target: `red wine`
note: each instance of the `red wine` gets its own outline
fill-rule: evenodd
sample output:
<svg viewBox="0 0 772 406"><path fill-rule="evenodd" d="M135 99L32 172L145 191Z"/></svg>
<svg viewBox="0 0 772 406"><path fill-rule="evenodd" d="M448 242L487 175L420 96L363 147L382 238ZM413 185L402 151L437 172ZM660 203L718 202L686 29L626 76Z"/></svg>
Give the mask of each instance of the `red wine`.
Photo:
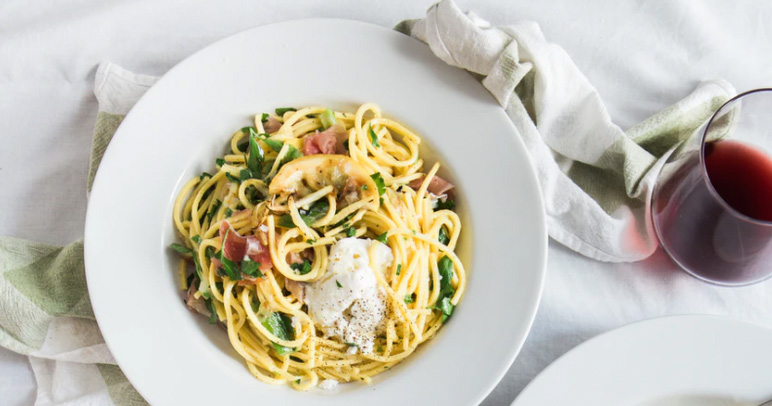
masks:
<svg viewBox="0 0 772 406"><path fill-rule="evenodd" d="M709 179L703 176L698 150L683 155L664 168L665 178L657 187L652 205L652 216L658 236L665 250L680 266L696 276L717 283L732 285L743 284L763 279L769 273L772 255L772 224L750 220L746 217L737 215L737 211L756 220L772 221L772 159L761 151L740 142L724 140L705 144L705 167ZM709 187L709 183L719 196L720 200Z"/></svg>
<svg viewBox="0 0 772 406"><path fill-rule="evenodd" d="M724 140L705 144L705 166L712 186L725 202L739 212L754 219L766 221L772 221L772 159L760 150L737 141Z"/></svg>

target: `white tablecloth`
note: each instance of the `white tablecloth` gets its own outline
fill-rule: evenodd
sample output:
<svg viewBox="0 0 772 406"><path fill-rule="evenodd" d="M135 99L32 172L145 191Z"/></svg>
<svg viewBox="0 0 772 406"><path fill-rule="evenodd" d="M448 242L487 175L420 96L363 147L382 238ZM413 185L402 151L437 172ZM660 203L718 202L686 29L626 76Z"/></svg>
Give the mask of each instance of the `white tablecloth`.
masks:
<svg viewBox="0 0 772 406"><path fill-rule="evenodd" d="M230 34L264 23L307 17L336 17L360 20L391 27L402 19L421 17L434 0L403 0L372 2L338 0L318 1L158 1L78 0L63 2L7 0L0 3L0 234L63 245L82 236L86 205L85 183L92 130L97 106L92 91L96 64L108 59L137 72L159 75L196 50ZM499 25L528 19L539 23L548 39L563 46L598 89L615 121L624 129L688 94L700 80L726 78L740 91L772 85L772 31L767 28L772 18L772 4L759 2L679 1L532 1L458 0L458 4ZM691 313L725 314L772 326L772 281L745 288L720 288L701 283L677 270L660 251L647 261L634 264L605 264L586 259L551 241L545 294L532 331L517 361L483 404L507 405L538 372L572 347L597 334L630 322L663 315ZM22 405L34 403L36 385L27 359L0 348L0 404Z"/></svg>

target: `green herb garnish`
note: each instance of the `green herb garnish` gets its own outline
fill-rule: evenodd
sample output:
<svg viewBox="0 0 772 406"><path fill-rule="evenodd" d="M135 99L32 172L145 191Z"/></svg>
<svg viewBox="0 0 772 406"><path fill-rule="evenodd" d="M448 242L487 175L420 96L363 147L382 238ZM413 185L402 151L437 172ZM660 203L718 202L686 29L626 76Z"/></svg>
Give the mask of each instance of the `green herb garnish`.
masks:
<svg viewBox="0 0 772 406"><path fill-rule="evenodd" d="M232 209L227 207L224 213L224 214L226 218L230 217L233 213Z"/></svg>
<svg viewBox="0 0 772 406"><path fill-rule="evenodd" d="M383 179L380 173L376 172L370 176L376 185L377 187L378 192L379 196L384 194L386 189L384 180Z"/></svg>
<svg viewBox="0 0 772 406"><path fill-rule="evenodd" d="M180 244L174 243L172 243L170 247L176 251L181 254L188 254L193 252L193 250L187 247Z"/></svg>
<svg viewBox="0 0 772 406"><path fill-rule="evenodd" d="M263 278L264 276L260 270L260 266L261 266L260 262L253 261L249 259L245 259L245 260L241 262L241 272L249 276L257 278Z"/></svg>
<svg viewBox="0 0 772 406"><path fill-rule="evenodd" d="M299 157L300 155L299 150L295 147L292 145L287 144L288 150L283 159L280 166L285 164Z"/></svg>
<svg viewBox="0 0 772 406"><path fill-rule="evenodd" d="M299 213L306 225L310 226L326 215L329 209L329 202L326 200L318 200L311 205L308 210L299 209ZM277 224L282 227L289 228L293 228L297 226L294 222L289 214L285 214L280 217Z"/></svg>
<svg viewBox="0 0 772 406"><path fill-rule="evenodd" d="M446 199L445 201L439 200L438 200L436 205L435 210L445 210L443 209L450 210L454 210L456 205L454 201L450 199Z"/></svg>
<svg viewBox="0 0 772 406"><path fill-rule="evenodd" d="M295 332L292 326L292 322L290 317L283 313L273 312L262 321L263 326L273 335L283 340L290 341L295 339ZM274 343L273 342L273 347L279 355L284 355L296 351L296 348L287 347Z"/></svg>
<svg viewBox="0 0 772 406"><path fill-rule="evenodd" d="M254 178L254 174L248 169L244 169L240 171L240 175L239 177L240 181L245 181L249 179Z"/></svg>
<svg viewBox="0 0 772 406"><path fill-rule="evenodd" d="M241 181L240 179L235 177L228 172L225 172L226 176L226 177L229 181L240 185Z"/></svg>
<svg viewBox="0 0 772 406"><path fill-rule="evenodd" d="M215 216L220 207L222 203L220 200L215 200L215 202L210 206L210 210L208 211L207 216L210 220Z"/></svg>
<svg viewBox="0 0 772 406"><path fill-rule="evenodd" d="M202 240L200 236L199 235L195 235L191 237L191 240L197 244L200 244Z"/></svg>
<svg viewBox="0 0 772 406"><path fill-rule="evenodd" d="M451 282L454 274L453 271L453 262L449 257L443 256L438 263L438 269L441 277L439 297L434 308L439 310L443 313L442 322L444 323L452 314L454 307L451 303L451 298L455 293L455 289L452 287Z"/></svg>
<svg viewBox="0 0 772 406"><path fill-rule="evenodd" d="M269 117L269 114L267 113L262 113L261 118L261 122L263 122L263 123L267 121Z"/></svg>
<svg viewBox="0 0 772 406"><path fill-rule="evenodd" d="M356 233L356 229L353 227L349 227L346 231L346 235L347 237L351 237L355 235Z"/></svg>
<svg viewBox="0 0 772 406"><path fill-rule="evenodd" d="M290 268L296 271L296 273L301 274L299 275L304 275L308 273L312 270L312 266L310 262L307 260L305 260L301 263L294 263L290 265Z"/></svg>
<svg viewBox="0 0 772 406"><path fill-rule="evenodd" d="M258 174L262 172L262 167L264 160L264 151L259 145L257 141L257 137L253 130L249 137L249 152L247 162L247 168L254 174Z"/></svg>
<svg viewBox="0 0 772 406"><path fill-rule="evenodd" d="M293 111L297 111L297 109L292 107L284 107L282 108L276 108L275 111L276 115L280 116L281 117L287 112Z"/></svg>
<svg viewBox="0 0 772 406"><path fill-rule="evenodd" d="M441 244L447 245L450 241L450 239L448 235L444 226L442 226L439 231L438 240Z"/></svg>
<svg viewBox="0 0 772 406"><path fill-rule="evenodd" d="M379 144L377 135L373 130L371 125L370 124L368 133L370 138L371 144L375 147L380 147L380 144Z"/></svg>
<svg viewBox="0 0 772 406"><path fill-rule="evenodd" d="M225 160L223 158L220 158L216 159L216 165L221 167L222 166L225 164Z"/></svg>
<svg viewBox="0 0 772 406"><path fill-rule="evenodd" d="M384 244L387 244L388 231L379 235L376 239L378 241Z"/></svg>
<svg viewBox="0 0 772 406"><path fill-rule="evenodd" d="M415 300L414 294L409 294L404 297L404 301L406 304L410 304L414 302Z"/></svg>
<svg viewBox="0 0 772 406"><path fill-rule="evenodd" d="M272 150L278 153L281 149L284 144L282 141L279 141L268 138L267 138L263 140Z"/></svg>
<svg viewBox="0 0 772 406"><path fill-rule="evenodd" d="M398 277L401 274L402 264L398 264L396 274Z"/></svg>
<svg viewBox="0 0 772 406"><path fill-rule="evenodd" d="M319 115L320 120L323 127L323 129L327 129L333 125L337 124L337 121L334 115L334 114L330 109L326 109L324 112Z"/></svg>
<svg viewBox="0 0 772 406"><path fill-rule="evenodd" d="M336 280L336 284L338 288L342 288L343 287L337 279Z"/></svg>
<svg viewBox="0 0 772 406"><path fill-rule="evenodd" d="M215 324L218 320L217 314L215 308L214 303L212 299L205 299L205 300L207 311L208 309L210 313L209 324Z"/></svg>
<svg viewBox="0 0 772 406"><path fill-rule="evenodd" d="M199 179L202 180L207 177L210 178L212 177L212 175L206 172L204 172L200 175Z"/></svg>

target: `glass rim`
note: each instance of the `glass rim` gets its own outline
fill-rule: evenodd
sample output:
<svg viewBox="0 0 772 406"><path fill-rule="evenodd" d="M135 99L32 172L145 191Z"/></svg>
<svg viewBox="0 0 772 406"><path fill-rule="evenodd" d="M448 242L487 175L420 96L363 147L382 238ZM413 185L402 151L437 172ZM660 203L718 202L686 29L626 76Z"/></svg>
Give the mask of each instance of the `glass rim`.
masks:
<svg viewBox="0 0 772 406"><path fill-rule="evenodd" d="M758 93L772 92L772 88L758 88L741 93L729 99L716 110L711 117L706 125L700 141L700 152L699 156L702 179L706 184L708 190L711 195L726 211L742 220L756 225L772 227L772 221L757 219L742 213L737 210L725 201L714 188L708 175L705 160L705 148L708 131L716 118L724 109L744 97Z"/></svg>

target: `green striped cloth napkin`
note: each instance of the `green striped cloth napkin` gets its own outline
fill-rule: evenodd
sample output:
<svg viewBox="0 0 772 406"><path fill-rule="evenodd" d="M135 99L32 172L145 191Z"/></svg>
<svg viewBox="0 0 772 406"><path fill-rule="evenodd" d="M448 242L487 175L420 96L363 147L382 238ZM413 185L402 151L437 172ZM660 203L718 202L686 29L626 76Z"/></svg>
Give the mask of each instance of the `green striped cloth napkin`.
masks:
<svg viewBox="0 0 772 406"><path fill-rule="evenodd" d="M0 237L0 346L28 356L38 384L36 405L96 405L111 404L132 406L148 404L132 386L118 367L104 342L92 310L86 285L84 264L83 241L77 241L62 248L9 237ZM107 62L99 67L96 75L95 94L99 103L99 111L93 135L91 159L87 182L89 191L105 149L127 112L154 82L157 78L132 73Z"/></svg>
<svg viewBox="0 0 772 406"><path fill-rule="evenodd" d="M445 0L430 8L425 19L403 21L395 28L426 43L440 59L474 73L504 108L525 143L537 172L545 200L549 232L553 238L584 255L605 261L632 261L648 257L657 246L647 221L647 199L659 168L666 156L735 92L732 86L723 81L702 83L691 95L626 132L613 125L597 93L560 47L546 42L536 24L528 23L496 28L474 16L461 12L451 0ZM59 247L0 236L0 346L28 356L39 386L37 404L99 404L140 405L147 404L118 369L101 335L92 312L85 282L82 241ZM95 128L88 184L89 188L106 147L127 112L157 78L135 74L106 62L97 70L95 88L100 110Z"/></svg>

